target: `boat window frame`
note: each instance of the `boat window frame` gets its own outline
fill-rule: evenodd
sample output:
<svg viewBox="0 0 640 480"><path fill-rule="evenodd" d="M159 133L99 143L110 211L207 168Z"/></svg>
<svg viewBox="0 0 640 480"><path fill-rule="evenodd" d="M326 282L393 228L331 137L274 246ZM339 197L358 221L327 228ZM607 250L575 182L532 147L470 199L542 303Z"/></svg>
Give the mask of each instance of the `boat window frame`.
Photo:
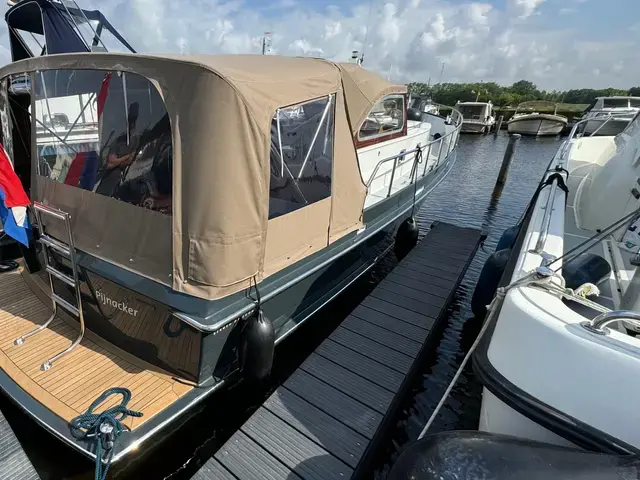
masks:
<svg viewBox="0 0 640 480"><path fill-rule="evenodd" d="M50 178L48 174L41 171L40 156L37 141L38 126L42 128L75 154L82 153L66 141L91 101L97 101L98 92L85 93L80 95L88 95L87 103L81 105L81 109L74 121L70 122L69 129L63 137L54 130L54 125L49 125L38 119L37 108L37 100L43 100L47 106L50 99L59 97L50 97L46 90L46 81L43 73L52 71L99 72L112 75L121 79L123 108L124 112L124 122L127 126L129 122L128 109L129 93L126 78L144 79L147 89L150 102L152 90L161 104L168 122L171 150L171 164L169 177L171 184L170 206L169 211L165 211L161 208L149 208L144 202L139 204L97 192L98 183L91 189L87 190L79 186L73 186L92 193L108 197L132 206L159 213L172 217L174 205L174 179L173 170L175 159L175 136L173 120L169 114L165 100L159 87L152 79L141 73L128 71L120 68L111 68L79 67L77 68L49 68L26 72L30 77L31 101L29 114L31 118L32 137L31 141L32 163L32 184L36 184L38 176L60 183L65 183ZM43 84L44 98L37 99L37 87L39 81ZM99 144L97 154L100 159L102 149L108 147ZM126 146L130 145L129 131L126 131ZM126 175L127 169L122 178L122 182L130 181ZM138 161L139 151L130 167ZM110 84L107 88L110 92L114 84ZM51 110L47 107L47 111Z"/></svg>
<svg viewBox="0 0 640 480"><path fill-rule="evenodd" d="M394 93L392 94L386 95L374 104L367 114L365 118L359 126L355 139L356 148L361 148L379 143L404 136L406 136L408 119L407 112L407 93ZM381 103L383 103L391 97L402 98L403 104L403 124L401 128L387 131L369 136L365 137L361 137L361 131L362 127L375 107Z"/></svg>
<svg viewBox="0 0 640 480"><path fill-rule="evenodd" d="M337 93L334 92L329 94L303 101L294 104L278 107L271 119L276 121L277 141L277 147L276 152L279 158L280 166L280 178L284 178L288 174L292 181L294 187L300 196L304 199L304 203L300 203L298 207L285 213L281 213L273 216L269 207L268 218L269 221L292 213L333 196L333 189L334 185L333 172L335 159L334 156L334 149L336 134L336 113ZM326 100L322 115L311 142L306 151L304 160L298 173L294 175L284 158L280 118L281 112L284 110L303 107L323 100ZM330 156L331 160L329 195L320 199L308 201L301 188L299 182L306 167L313 150L317 142L323 141L326 149L327 139L331 138L331 152ZM269 179L269 203L271 200L271 176L270 174ZM321 131L325 127L324 140L319 138ZM272 161L270 156L268 162Z"/></svg>

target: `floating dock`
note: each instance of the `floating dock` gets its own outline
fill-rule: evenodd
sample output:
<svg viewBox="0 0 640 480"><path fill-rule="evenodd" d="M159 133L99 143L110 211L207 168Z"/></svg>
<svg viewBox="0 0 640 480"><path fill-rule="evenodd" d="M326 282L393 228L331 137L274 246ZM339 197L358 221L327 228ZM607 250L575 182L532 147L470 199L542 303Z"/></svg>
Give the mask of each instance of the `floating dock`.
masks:
<svg viewBox="0 0 640 480"><path fill-rule="evenodd" d="M5 417L0 410L0 480L40 480L38 474L27 456Z"/></svg>
<svg viewBox="0 0 640 480"><path fill-rule="evenodd" d="M373 291L263 404L196 474L193 479L252 480L256 479L321 480L360 478L367 469L395 414L423 355L433 348L438 327L446 317L446 311L480 243L480 230L437 222L418 244Z"/></svg>

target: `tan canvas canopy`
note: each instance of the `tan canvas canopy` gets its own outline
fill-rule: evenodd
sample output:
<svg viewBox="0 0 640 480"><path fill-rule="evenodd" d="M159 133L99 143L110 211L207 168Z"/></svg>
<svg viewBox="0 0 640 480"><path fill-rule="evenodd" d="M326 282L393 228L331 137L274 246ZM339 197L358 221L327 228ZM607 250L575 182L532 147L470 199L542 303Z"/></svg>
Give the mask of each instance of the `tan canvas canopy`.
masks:
<svg viewBox="0 0 640 480"><path fill-rule="evenodd" d="M144 76L156 86L165 103L171 124L173 147L173 215L169 216L38 176L37 188L32 188L32 198L70 212L77 247L87 252L169 286L178 291L208 299L215 299L248 287L253 277L257 281L315 252L361 226L366 188L360 175L353 136L373 104L387 93L406 93L406 87L392 85L358 66L337 64L320 59L248 55L194 56L161 56L95 53L44 56L13 63L0 70L0 78L17 73L56 69L92 69L129 72ZM335 105L335 132L333 142L333 167L330 197L273 219L268 220L271 124L276 109L333 94ZM56 226L47 224L49 231L55 234Z"/></svg>

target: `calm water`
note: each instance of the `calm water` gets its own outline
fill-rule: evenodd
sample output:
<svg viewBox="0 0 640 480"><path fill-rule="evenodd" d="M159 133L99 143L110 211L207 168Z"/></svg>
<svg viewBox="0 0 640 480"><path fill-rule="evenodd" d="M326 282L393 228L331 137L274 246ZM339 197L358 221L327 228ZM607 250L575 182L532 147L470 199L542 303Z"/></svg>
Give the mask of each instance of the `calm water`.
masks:
<svg viewBox="0 0 640 480"><path fill-rule="evenodd" d="M405 401L397 422L378 457L372 478L382 479L404 445L416 439L474 340L479 328L470 311L470 299L481 268L504 230L518 221L547 165L562 141L557 138L534 139L522 137L503 191L494 191L495 180L508 139L504 132L497 136L463 136L458 147L458 160L451 173L431 195L419 213L418 219L423 226L439 220L470 227L487 227L489 235L483 250L479 250L466 275L449 310L448 317L437 349L428 356ZM251 414L262 402L328 335L395 265L395 259L391 253L355 285L279 346L271 380L265 385L241 385L223 392L180 426L175 426L170 438L146 456L136 459L134 467L126 469L117 465L112 469L112 478L127 479L188 479L197 469ZM93 465L61 444L45 433L8 401L0 397L0 407L10 421L43 479L93 479ZM481 389L469 364L429 433L445 430L476 428L479 413Z"/></svg>

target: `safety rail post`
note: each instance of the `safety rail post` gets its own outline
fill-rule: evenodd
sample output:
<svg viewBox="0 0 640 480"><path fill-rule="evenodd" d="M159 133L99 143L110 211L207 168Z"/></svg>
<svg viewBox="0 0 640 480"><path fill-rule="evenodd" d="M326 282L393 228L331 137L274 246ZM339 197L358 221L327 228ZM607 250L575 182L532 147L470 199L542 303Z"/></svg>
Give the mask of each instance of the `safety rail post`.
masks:
<svg viewBox="0 0 640 480"><path fill-rule="evenodd" d="M426 170L428 166L431 150L432 142L429 142L427 146L426 155L423 155L425 165L424 167L422 176L426 175Z"/></svg>
<svg viewBox="0 0 640 480"><path fill-rule="evenodd" d="M394 160L393 169L392 169L390 182L387 195L387 198L391 196L392 189L396 170L397 165L398 161L398 157L395 157Z"/></svg>

